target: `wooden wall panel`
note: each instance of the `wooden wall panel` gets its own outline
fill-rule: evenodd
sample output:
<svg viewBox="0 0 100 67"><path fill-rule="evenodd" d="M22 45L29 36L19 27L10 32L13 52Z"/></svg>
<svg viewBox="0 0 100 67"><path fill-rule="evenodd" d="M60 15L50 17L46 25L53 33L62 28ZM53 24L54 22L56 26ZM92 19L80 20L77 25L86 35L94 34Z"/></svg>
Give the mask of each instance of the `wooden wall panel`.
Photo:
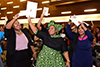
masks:
<svg viewBox="0 0 100 67"><path fill-rule="evenodd" d="M54 5L50 5L50 3L44 4L41 3L44 1L49 1L47 0L27 0L27 1L31 1L39 3L38 4L38 8L49 7L50 10L49 11L50 15L47 17L52 17L63 16L67 16L75 14L77 15L88 14L95 14L100 13L100 0L93 0L85 2L76 3L63 5L61 6L56 6L53 4ZM0 14L0 19L1 21L1 17L7 16L9 18L7 19L11 19L16 13L20 12L20 10L25 10L26 8L26 6L27 2L25 1L26 2L20 2L20 0L4 0L0 0L1 6L0 4L0 9L3 7L7 7L7 9L5 10L0 10L1 16ZM92 9L93 8L97 8L97 11L95 12L84 12L85 9ZM63 15L60 13L64 11L72 11L72 13L70 14L65 14ZM42 10L38 11L37 12L37 16L35 17L39 18L42 12ZM20 5L20 8L14 8L12 7L16 5ZM9 1L13 1L13 4L8 4L10 5L6 4L8 1L11 2ZM13 11L13 14L7 14L8 11ZM27 18L25 17L19 17L22 19ZM71 0L67 0L69 1Z"/></svg>

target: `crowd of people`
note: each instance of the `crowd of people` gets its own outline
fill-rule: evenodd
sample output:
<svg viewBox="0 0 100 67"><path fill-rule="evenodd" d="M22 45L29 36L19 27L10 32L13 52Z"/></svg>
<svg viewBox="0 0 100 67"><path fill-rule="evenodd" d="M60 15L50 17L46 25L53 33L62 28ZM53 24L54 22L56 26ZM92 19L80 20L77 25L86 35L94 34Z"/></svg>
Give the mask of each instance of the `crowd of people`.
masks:
<svg viewBox="0 0 100 67"><path fill-rule="evenodd" d="M73 21L69 20L66 27L64 23L59 24L55 24L57 23L53 20L52 20L48 23L46 27L41 23L43 19L44 15L45 14L41 14L41 16L36 26L34 26L31 20L30 15L27 19L28 23L30 27L30 29L24 28L26 29L21 29L21 26L17 19L19 18L19 14L16 14L14 18L7 21L5 26L4 27L0 27L0 67L4 67L4 62L6 62L6 66L9 67L31 67L32 65L32 63L31 58L34 57L36 61L36 67L90 67L95 66L100 67L100 59L98 58L97 57L97 49L95 48L96 44L100 44L100 27L96 27L96 29L94 29L94 24L90 25L92 26L88 26L84 23L80 22L78 22L80 25L78 27L74 25L71 22ZM34 47L41 47L38 45L34 44L35 39L41 39L42 43L41 49L39 53L38 55ZM95 35L94 33L95 30Z"/></svg>

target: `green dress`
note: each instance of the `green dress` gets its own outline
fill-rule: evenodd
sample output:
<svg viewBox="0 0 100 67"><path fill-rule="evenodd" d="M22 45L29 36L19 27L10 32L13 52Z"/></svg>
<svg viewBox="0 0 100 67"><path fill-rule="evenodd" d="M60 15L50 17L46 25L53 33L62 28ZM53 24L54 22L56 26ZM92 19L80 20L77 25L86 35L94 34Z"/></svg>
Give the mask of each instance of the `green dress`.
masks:
<svg viewBox="0 0 100 67"><path fill-rule="evenodd" d="M42 38L45 45L43 45L43 47L38 56L36 64L36 67L65 67L65 64L62 56L60 52L60 49L63 53L67 51L67 47L65 43L64 45L64 41L62 41L62 37L61 39L60 35L53 36L49 36L49 35L42 32L38 31L36 35L40 38Z"/></svg>

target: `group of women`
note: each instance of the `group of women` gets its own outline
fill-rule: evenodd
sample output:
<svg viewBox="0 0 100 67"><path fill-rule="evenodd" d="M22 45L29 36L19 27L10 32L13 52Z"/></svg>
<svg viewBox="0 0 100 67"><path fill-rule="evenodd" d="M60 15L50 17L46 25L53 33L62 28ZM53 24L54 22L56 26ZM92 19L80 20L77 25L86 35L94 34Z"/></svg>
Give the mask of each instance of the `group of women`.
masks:
<svg viewBox="0 0 100 67"><path fill-rule="evenodd" d="M43 47L38 56L37 58L36 55L36 51L34 50L34 46L26 30L22 29L20 29L20 24L17 20L18 18L18 14L16 14L14 18L8 21L7 21L5 29L4 29L6 37L7 37L7 63L8 67L31 67L31 58L32 56L36 58L34 59L37 59L36 63L36 67L67 67L65 66L70 67L70 62L68 53L68 49L66 43L65 43L63 38L58 34L59 32L62 28L62 26L57 24L56 25L54 21L50 21L48 24L48 30L43 28L42 29L41 22L43 18L44 14L42 14L38 23L38 26L36 27L32 24L31 19L30 17L27 18L29 25L31 29L35 35L43 40ZM88 30L86 25L82 23L78 22L81 24L78 27L78 32L74 34L71 32L70 27L71 21L69 21L66 30L66 32L71 39L73 39L74 50L73 57L72 67L92 67L92 59L91 46L93 38L93 36L89 30ZM60 52L61 51L65 58L67 62L65 64L63 58Z"/></svg>

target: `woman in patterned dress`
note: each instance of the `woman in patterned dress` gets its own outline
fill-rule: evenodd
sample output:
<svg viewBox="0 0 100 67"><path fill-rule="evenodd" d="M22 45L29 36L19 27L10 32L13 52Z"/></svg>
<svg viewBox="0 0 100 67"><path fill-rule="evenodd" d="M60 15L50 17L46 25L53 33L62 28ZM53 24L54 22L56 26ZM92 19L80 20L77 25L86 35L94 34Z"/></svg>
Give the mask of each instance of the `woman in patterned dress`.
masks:
<svg viewBox="0 0 100 67"><path fill-rule="evenodd" d="M42 39L44 44L43 47L43 48L40 52L37 59L36 66L37 67L65 67L65 64L63 59L60 53L61 50L63 54L66 60L67 60L66 65L66 66L70 67L70 62L68 54L67 46L64 42L62 38L61 39L60 35L55 34L58 33L62 28L62 26L61 25L57 25L51 22L48 24L49 31L48 29L48 32L50 33L46 33L38 30L32 23L30 17L28 17L28 21L30 26L32 30L35 34L36 36Z"/></svg>

